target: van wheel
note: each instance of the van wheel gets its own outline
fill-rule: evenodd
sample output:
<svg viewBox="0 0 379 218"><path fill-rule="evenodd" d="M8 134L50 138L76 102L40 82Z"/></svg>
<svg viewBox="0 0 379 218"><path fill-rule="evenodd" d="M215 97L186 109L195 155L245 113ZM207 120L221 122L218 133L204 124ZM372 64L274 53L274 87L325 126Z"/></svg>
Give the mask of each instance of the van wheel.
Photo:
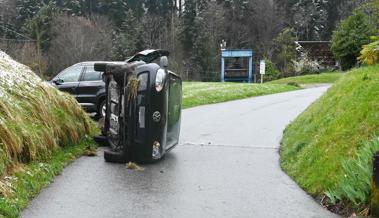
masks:
<svg viewBox="0 0 379 218"><path fill-rule="evenodd" d="M104 99L99 105L97 114L98 118L102 118L106 116L106 102Z"/></svg>

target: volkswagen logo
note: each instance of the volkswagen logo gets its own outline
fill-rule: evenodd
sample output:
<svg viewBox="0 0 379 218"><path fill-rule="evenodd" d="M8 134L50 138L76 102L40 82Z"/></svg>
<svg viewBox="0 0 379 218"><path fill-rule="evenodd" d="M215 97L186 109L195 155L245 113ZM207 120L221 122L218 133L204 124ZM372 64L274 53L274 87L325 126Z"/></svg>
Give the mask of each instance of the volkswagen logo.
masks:
<svg viewBox="0 0 379 218"><path fill-rule="evenodd" d="M158 123L158 121L159 123L161 119L161 115L159 111L157 111L153 113L153 121Z"/></svg>

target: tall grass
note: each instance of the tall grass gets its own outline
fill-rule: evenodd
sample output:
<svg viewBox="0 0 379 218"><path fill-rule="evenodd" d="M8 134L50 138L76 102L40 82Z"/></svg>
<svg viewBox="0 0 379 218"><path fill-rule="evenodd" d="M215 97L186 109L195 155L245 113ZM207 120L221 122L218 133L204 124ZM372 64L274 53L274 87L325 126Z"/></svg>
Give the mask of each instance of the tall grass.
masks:
<svg viewBox="0 0 379 218"><path fill-rule="evenodd" d="M91 129L91 121L77 103L74 98L67 94L60 92L50 85L44 82L27 67L16 62L4 53L0 51L0 175L4 175L13 170L15 166L39 159L43 159L49 156L57 147L79 142L83 136L90 133Z"/></svg>
<svg viewBox="0 0 379 218"><path fill-rule="evenodd" d="M347 201L357 208L361 208L368 204L368 201L371 193L372 171L373 164L372 160L373 156L379 149L379 138L375 136L372 140L365 142L363 146L358 150L354 158L348 160L344 160L342 163L343 174L339 175L337 179L338 181L335 187L331 188L326 192L326 196L328 196L331 203L335 204L341 201Z"/></svg>

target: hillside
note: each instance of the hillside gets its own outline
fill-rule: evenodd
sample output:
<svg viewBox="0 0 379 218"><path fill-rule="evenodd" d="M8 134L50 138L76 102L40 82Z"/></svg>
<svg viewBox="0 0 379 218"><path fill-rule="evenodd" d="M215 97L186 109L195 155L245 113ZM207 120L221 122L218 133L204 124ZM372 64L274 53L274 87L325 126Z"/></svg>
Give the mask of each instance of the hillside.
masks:
<svg viewBox="0 0 379 218"><path fill-rule="evenodd" d="M25 207L29 198L34 196L43 186L48 184L52 177L61 171L64 165L85 149L85 146L69 146L76 144L80 144L85 136L93 131L91 121L72 96L59 91L39 78L27 67L16 62L0 50L0 176L0 216L11 217L16 217L20 208Z"/></svg>
<svg viewBox="0 0 379 218"><path fill-rule="evenodd" d="M362 208L368 201L371 172L371 159L374 152L379 150L379 140L375 134L379 134L379 65L352 70L342 77L326 94L313 104L292 123L285 129L281 151L281 164L284 170L307 191L316 197L327 193L332 203L343 201L353 203L355 208Z"/></svg>

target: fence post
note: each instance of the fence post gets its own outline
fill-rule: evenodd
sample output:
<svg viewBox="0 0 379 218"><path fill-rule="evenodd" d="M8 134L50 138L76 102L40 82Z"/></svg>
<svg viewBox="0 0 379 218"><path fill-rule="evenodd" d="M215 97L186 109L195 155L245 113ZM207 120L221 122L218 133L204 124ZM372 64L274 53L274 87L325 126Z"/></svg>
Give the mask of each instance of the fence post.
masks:
<svg viewBox="0 0 379 218"><path fill-rule="evenodd" d="M376 152L373 158L373 167L372 186L371 193L370 212L372 217L379 217L379 152Z"/></svg>

